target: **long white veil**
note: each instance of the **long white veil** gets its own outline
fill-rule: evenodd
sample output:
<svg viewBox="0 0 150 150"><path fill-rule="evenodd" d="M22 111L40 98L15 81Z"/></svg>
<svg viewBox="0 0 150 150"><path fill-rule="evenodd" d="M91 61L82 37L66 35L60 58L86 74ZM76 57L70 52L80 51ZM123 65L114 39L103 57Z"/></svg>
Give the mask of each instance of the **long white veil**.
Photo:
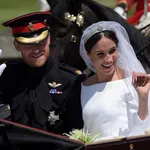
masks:
<svg viewBox="0 0 150 150"><path fill-rule="evenodd" d="M118 45L118 51L119 55L118 59L117 66L125 70L126 76L130 76L133 71L138 72L145 72L145 71L142 65L138 59L137 58L132 46L131 46L129 38L127 33L125 29L119 23L112 21L102 21L93 24L87 28L85 30L81 38L80 47L80 54L82 58L85 62L88 67L94 72L95 72L95 68L93 66L91 61L88 56L85 48L85 44L88 39L95 34L102 31L106 30L110 30L115 32L119 42Z"/></svg>

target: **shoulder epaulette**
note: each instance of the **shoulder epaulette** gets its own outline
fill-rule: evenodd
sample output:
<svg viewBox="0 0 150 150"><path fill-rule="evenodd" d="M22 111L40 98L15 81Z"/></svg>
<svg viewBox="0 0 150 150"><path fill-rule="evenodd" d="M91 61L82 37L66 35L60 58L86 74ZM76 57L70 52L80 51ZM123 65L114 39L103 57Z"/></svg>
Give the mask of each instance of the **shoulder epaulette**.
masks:
<svg viewBox="0 0 150 150"><path fill-rule="evenodd" d="M82 73L82 71L78 69L72 67L68 65L63 63L59 63L59 68L70 73L77 75L81 75Z"/></svg>

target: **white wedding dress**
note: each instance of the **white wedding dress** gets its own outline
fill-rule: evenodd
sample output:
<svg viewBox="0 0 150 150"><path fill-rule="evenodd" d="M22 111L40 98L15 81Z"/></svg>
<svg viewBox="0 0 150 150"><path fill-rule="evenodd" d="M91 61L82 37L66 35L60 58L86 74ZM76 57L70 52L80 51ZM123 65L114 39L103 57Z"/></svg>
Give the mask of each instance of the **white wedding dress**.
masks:
<svg viewBox="0 0 150 150"><path fill-rule="evenodd" d="M145 120L140 120L137 113L138 111L138 96L134 88L131 83L131 77L128 77L128 78L120 80L110 82L100 83L88 86L84 86L82 82L81 97L81 101L83 113L84 126L86 130L94 135L98 135L96 139L106 139L113 138L119 136L125 136L140 135L144 134L145 129L149 128L150 126L150 118L149 113Z"/></svg>

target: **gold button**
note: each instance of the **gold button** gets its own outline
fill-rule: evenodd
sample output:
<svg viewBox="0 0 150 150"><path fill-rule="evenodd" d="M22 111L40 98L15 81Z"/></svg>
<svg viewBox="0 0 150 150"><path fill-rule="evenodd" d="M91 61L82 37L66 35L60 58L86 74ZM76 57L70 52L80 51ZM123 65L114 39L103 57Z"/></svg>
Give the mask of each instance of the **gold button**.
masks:
<svg viewBox="0 0 150 150"><path fill-rule="evenodd" d="M78 74L82 74L83 73L79 70L74 71Z"/></svg>
<svg viewBox="0 0 150 150"><path fill-rule="evenodd" d="M134 146L135 145L131 144L129 146L130 150L133 150Z"/></svg>

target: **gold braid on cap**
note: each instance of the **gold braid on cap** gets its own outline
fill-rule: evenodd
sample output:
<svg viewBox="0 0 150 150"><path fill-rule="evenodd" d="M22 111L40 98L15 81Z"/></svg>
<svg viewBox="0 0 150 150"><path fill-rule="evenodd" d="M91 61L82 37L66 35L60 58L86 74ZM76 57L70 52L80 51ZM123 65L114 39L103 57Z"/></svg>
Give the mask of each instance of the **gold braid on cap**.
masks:
<svg viewBox="0 0 150 150"><path fill-rule="evenodd" d="M39 36L33 37L26 37L28 38L24 37L21 36L19 37L14 38L19 42L23 44L27 44L38 43L42 41L48 36L49 32L50 31L46 30L42 32Z"/></svg>
<svg viewBox="0 0 150 150"><path fill-rule="evenodd" d="M68 20L72 22L75 22L79 27L83 26L84 20L83 13L82 11L79 15L78 13L77 16L73 16L75 15L68 13L70 12L66 12L64 13L64 17L67 21Z"/></svg>

